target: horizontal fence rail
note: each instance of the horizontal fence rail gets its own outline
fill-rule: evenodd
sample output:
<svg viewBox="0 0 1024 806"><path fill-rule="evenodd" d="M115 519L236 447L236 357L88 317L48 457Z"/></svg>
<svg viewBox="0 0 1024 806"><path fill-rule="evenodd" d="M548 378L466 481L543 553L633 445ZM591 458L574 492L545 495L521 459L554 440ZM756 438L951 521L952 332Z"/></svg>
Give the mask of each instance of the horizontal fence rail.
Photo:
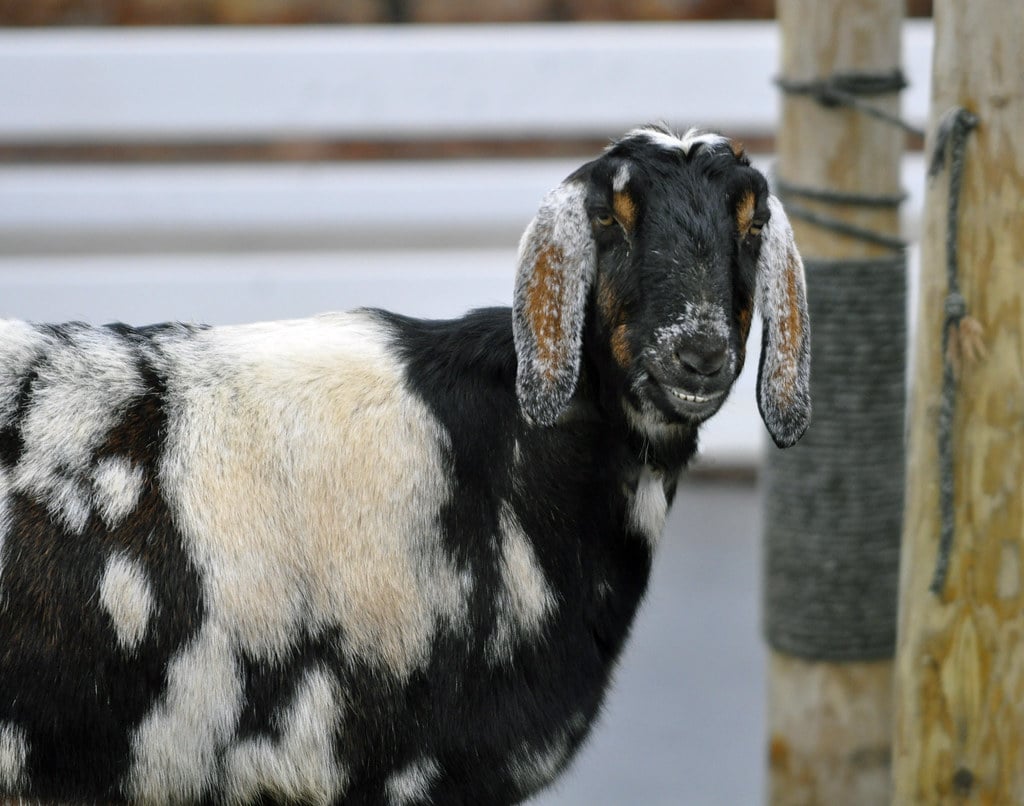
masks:
<svg viewBox="0 0 1024 806"><path fill-rule="evenodd" d="M0 255L148 252L193 252L206 250L355 249L514 247L543 194L581 164L577 160L509 160L340 163L320 164L140 165L0 166ZM915 238L924 189L922 155L912 154L904 158L902 183L909 195L904 207L906 236ZM772 159L754 154L754 166L770 174Z"/></svg>
<svg viewBox="0 0 1024 806"><path fill-rule="evenodd" d="M779 58L775 23L747 23L577 24L552 25L205 29L77 29L0 31L0 142L266 140L294 138L392 138L609 134L646 121L662 120L747 132L773 131L778 103L771 81ZM904 67L912 84L905 98L905 113L918 125L925 119L931 43L929 22L918 21L906 24Z"/></svg>

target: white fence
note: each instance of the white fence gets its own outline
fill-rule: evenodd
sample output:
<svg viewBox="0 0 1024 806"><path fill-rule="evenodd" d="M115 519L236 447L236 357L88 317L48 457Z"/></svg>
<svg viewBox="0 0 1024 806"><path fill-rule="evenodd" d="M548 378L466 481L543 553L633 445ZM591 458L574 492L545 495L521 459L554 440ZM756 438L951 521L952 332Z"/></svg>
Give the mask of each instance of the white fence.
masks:
<svg viewBox="0 0 1024 806"><path fill-rule="evenodd" d="M287 139L610 137L652 119L757 135L775 131L778 103L771 81L779 62L776 26L771 23L591 25L277 29L63 30L0 31L0 144L263 142ZM53 321L71 318L139 322L173 319L218 322L297 316L321 310L376 305L425 316L455 315L471 307L508 303L516 242L542 194L582 161L578 159L335 163L157 164L0 164L0 315ZM754 462L762 439L752 396L756 350L733 398L705 433L704 454L713 463ZM926 118L932 42L929 23L905 27L904 66L912 85L904 97L904 114L921 126ZM923 184L920 158L905 161L904 184L911 193L905 228L913 235Z"/></svg>

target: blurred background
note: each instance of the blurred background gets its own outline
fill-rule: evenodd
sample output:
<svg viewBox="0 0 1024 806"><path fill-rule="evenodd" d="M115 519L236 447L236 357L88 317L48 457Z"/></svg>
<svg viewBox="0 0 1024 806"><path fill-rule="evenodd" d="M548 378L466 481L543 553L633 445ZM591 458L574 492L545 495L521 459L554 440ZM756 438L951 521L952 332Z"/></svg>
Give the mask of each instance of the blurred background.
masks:
<svg viewBox="0 0 1024 806"><path fill-rule="evenodd" d="M479 23L593 21L666 21L746 19L774 19L775 0L351 0L337 3L324 0L128 0L4 0L0 5L0 20L5 25L257 25L308 24ZM932 0L907 0L907 16L930 17Z"/></svg>
<svg viewBox="0 0 1024 806"><path fill-rule="evenodd" d="M469 308L510 302L516 243L543 193L625 130L650 121L714 128L744 142L757 165L770 172L777 124L777 34L772 0L12 0L0 2L0 315L42 321L149 322L173 319L220 323L292 317L371 304L423 316L455 316ZM762 515L757 482L764 440L753 399L756 349L730 402L703 433L702 457L671 515L650 591L600 725L567 776L537 804L753 804L761 801L764 784L764 651L759 629L759 543ZM920 126L926 118L931 45L930 0L910 0L904 36L905 115ZM904 164L904 235L916 238L923 189L921 144L910 137Z"/></svg>

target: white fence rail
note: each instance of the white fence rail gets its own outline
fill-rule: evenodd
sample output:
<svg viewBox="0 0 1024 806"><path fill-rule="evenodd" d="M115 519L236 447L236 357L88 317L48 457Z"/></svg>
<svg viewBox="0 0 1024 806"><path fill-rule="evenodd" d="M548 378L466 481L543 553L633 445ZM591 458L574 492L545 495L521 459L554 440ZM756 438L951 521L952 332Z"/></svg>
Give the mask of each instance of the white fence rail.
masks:
<svg viewBox="0 0 1024 806"><path fill-rule="evenodd" d="M576 134L613 133L646 121L696 122L727 130L773 130L777 98L770 82L779 60L776 30L773 23L373 27L138 30L21 31L0 33L0 140L226 140L295 137L400 137L567 133ZM913 84L904 101L910 117L920 122L926 115L929 37L926 22L907 26L905 68Z"/></svg>
<svg viewBox="0 0 1024 806"><path fill-rule="evenodd" d="M537 136L610 137L650 119L752 134L774 132L778 99L771 82L779 61L776 27L771 23L486 27L0 31L0 144L270 142L283 138L331 139ZM53 321L71 318L139 322L170 319L222 322L303 315L320 310L376 305L430 317L509 301L516 241L541 195L579 163L571 160L484 160L470 161L331 163L0 165L0 315ZM753 402L754 350L735 395L701 440L709 461L753 463L760 452L761 432ZM904 68L912 84L904 99L905 115L921 126L926 119L931 41L929 23L911 23L905 29ZM913 232L923 186L921 159L909 159L904 165L908 230Z"/></svg>

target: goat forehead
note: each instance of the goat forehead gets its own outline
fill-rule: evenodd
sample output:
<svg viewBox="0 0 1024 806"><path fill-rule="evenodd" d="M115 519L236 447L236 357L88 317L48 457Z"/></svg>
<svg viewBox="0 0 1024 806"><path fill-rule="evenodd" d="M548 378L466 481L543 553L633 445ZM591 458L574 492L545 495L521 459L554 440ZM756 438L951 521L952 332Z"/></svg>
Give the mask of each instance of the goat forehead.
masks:
<svg viewBox="0 0 1024 806"><path fill-rule="evenodd" d="M723 205L712 197L700 203L691 204L686 201L667 204L653 211L647 223L645 245L650 254L647 259L658 259L658 255L669 256L689 271L699 270L700 277L710 281L716 276L727 277L735 252L735 233L732 220Z"/></svg>
<svg viewBox="0 0 1024 806"><path fill-rule="evenodd" d="M722 270L729 264L731 241L730 234L714 216L705 212L692 215L674 208L670 208L650 216L644 228L642 241L634 257L645 265L669 269L674 276L680 271L708 282L712 281L715 275L728 273ZM676 279L686 279L681 275Z"/></svg>
<svg viewBox="0 0 1024 806"><path fill-rule="evenodd" d="M671 181L665 192L655 194L656 200L667 209L694 222L718 222L729 218L726 200L726 184L721 176L711 176L694 169L687 171L681 171L676 175L671 177Z"/></svg>
<svg viewBox="0 0 1024 806"><path fill-rule="evenodd" d="M637 176L644 175L644 179L636 183L634 193L637 197L642 211L643 229L649 239L654 238L672 241L691 241L699 239L728 239L734 222L728 205L726 188L717 178L706 176L687 165L653 167L647 166L634 167L632 173Z"/></svg>

